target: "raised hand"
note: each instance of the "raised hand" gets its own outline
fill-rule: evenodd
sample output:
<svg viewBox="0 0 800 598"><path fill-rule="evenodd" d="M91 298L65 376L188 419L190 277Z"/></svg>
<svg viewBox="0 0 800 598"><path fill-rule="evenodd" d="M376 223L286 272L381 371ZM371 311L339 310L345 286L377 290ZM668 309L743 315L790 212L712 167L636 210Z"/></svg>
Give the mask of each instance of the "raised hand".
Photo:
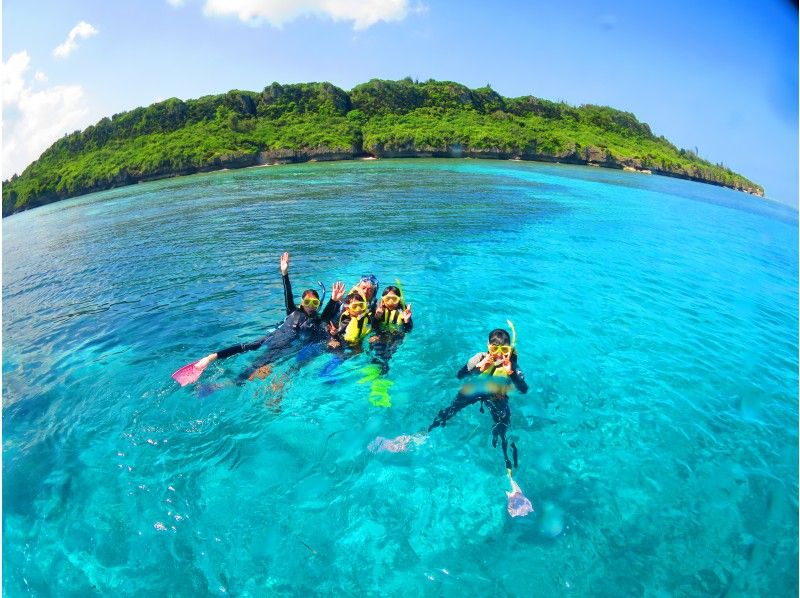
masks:
<svg viewBox="0 0 800 598"><path fill-rule="evenodd" d="M333 284L332 289L332 294L331 299L336 302L341 302L344 295L345 290L345 286L343 282L338 281Z"/></svg>
<svg viewBox="0 0 800 598"><path fill-rule="evenodd" d="M282 275L287 275L289 266L289 252L285 252L281 255L280 262L280 270Z"/></svg>
<svg viewBox="0 0 800 598"><path fill-rule="evenodd" d="M405 309L403 313L403 319L405 323L408 323L411 319L412 318L411 303L407 304Z"/></svg>
<svg viewBox="0 0 800 598"><path fill-rule="evenodd" d="M489 368L490 366L494 365L495 358L489 354L486 354L484 358L478 365L479 370L482 372Z"/></svg>
<svg viewBox="0 0 800 598"><path fill-rule="evenodd" d="M507 357L503 360L501 368L510 376L514 373L514 369L509 357Z"/></svg>

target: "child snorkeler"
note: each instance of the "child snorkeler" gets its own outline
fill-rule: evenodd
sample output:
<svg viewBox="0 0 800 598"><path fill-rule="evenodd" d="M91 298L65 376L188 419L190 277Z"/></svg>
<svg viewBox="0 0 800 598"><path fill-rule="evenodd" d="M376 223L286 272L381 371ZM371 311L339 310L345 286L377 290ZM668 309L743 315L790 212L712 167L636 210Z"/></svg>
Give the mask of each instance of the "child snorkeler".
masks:
<svg viewBox="0 0 800 598"><path fill-rule="evenodd" d="M508 444L506 433L510 424L510 410L507 394L512 384L520 393L527 393L528 387L523 374L517 364L517 354L508 332L502 328L490 331L488 343L488 352L480 352L473 356L457 373L459 380L469 376L477 376L473 382L465 383L452 404L448 407L441 410L428 428L429 432L437 427L444 426L459 410L480 401L482 412L484 404L488 407L494 422L492 430L492 445L496 447L498 437L500 438L507 471L511 476L512 462L508 455ZM517 446L512 442L513 466L517 466Z"/></svg>
<svg viewBox="0 0 800 598"><path fill-rule="evenodd" d="M404 302L400 288L391 284L385 288L372 317L372 328L377 334L370 338L370 346L374 354L373 363L380 367L380 374L385 375L389 369L389 360L400 345L406 333L410 332L413 327L411 305Z"/></svg>
<svg viewBox="0 0 800 598"><path fill-rule="evenodd" d="M342 312L339 318L338 326L330 322L328 329L331 339L328 344L329 349L337 349L346 345L354 349L359 348L363 339L369 335L372 330L371 317L367 301L365 297L357 291L352 291L345 299L342 306Z"/></svg>

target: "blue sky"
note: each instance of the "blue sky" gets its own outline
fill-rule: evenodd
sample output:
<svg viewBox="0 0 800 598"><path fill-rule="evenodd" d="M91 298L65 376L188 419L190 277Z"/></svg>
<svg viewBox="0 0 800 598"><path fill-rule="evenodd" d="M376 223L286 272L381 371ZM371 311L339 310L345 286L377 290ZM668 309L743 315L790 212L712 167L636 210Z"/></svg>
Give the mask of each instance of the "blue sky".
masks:
<svg viewBox="0 0 800 598"><path fill-rule="evenodd" d="M703 158L723 163L766 187L767 196L796 207L798 203L798 16L792 3L776 0L728 2L601 3L576 0L567 4L539 1L490 3L466 1L408 0L77 0L6 0L3 5L3 179L22 169L62 134L91 125L102 117L171 97L187 99L237 88L258 91L271 82L329 81L345 89L374 78L451 79L473 87L489 84L504 96L532 95L577 104L603 104L631 112L680 147L698 149Z"/></svg>

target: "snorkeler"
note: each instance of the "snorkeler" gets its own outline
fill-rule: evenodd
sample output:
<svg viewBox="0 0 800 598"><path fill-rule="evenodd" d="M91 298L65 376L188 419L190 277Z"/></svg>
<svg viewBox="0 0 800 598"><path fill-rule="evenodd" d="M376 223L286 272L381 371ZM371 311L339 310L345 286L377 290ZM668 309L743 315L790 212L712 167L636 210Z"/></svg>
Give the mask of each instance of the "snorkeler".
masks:
<svg viewBox="0 0 800 598"><path fill-rule="evenodd" d="M318 312L320 301L319 293L312 289L306 289L302 294L300 307L296 307L288 274L289 262L289 252L284 252L281 257L280 266L284 291L285 304L287 316L282 325L271 334L261 340L262 344L268 344L268 350L253 364L238 377L239 380L265 377L272 371L271 363L291 352L298 340L302 341L303 348L298 356L305 360L313 356L313 348L325 338L325 323L334 317L338 310L344 291L344 285L341 281L334 283L331 297L320 316ZM230 356L239 352L219 354L218 358ZM223 350L228 351L236 346Z"/></svg>
<svg viewBox="0 0 800 598"><path fill-rule="evenodd" d="M328 331L331 337L328 347L332 349L337 349L345 345L354 348L359 348L363 339L369 335L372 330L371 319L367 299L357 291L352 291L345 299L342 305L342 312L337 326L330 322Z"/></svg>
<svg viewBox="0 0 800 598"><path fill-rule="evenodd" d="M377 292L379 288L378 278L373 274L368 275L362 275L358 283L350 289L348 294L357 293L366 301L369 312L374 312L377 306ZM343 308L340 314L343 313Z"/></svg>
<svg viewBox="0 0 800 598"><path fill-rule="evenodd" d="M240 382L257 377L262 378L270 373L272 362L291 353L294 349L304 349L324 340L325 336L325 322L333 318L338 310L344 291L344 284L338 281L333 285L332 294L321 315L318 313L320 298L316 290L308 289L303 292L299 308L295 303L288 274L289 262L289 252L284 252L281 257L280 262L287 316L282 324L270 334L253 342L237 344L210 354L202 359L177 371L173 376L182 386L197 379L208 364L218 359L224 359L245 352L256 350L266 346L268 351L236 379Z"/></svg>
<svg viewBox="0 0 800 598"><path fill-rule="evenodd" d="M506 433L510 424L510 409L507 395L512 383L520 393L527 393L528 386L517 364L517 352L506 330L496 329L489 334L488 353L480 352L473 356L458 372L457 377L462 379L470 375L479 375L486 378L464 384L451 406L441 410L428 428L429 432L438 426L444 426L459 410L480 401L482 413L484 404L488 407L494 422L492 430L492 445L496 448L498 436L500 438L507 471L511 476L512 462L508 455L508 444ZM512 442L513 466L517 466L517 446Z"/></svg>
<svg viewBox="0 0 800 598"><path fill-rule="evenodd" d="M380 367L380 374L385 375L389 369L389 360L400 345L406 333L410 332L413 327L411 305L404 302L401 290L398 286L390 285L385 288L372 317L372 328L377 334L370 338L370 347L374 354L373 363Z"/></svg>

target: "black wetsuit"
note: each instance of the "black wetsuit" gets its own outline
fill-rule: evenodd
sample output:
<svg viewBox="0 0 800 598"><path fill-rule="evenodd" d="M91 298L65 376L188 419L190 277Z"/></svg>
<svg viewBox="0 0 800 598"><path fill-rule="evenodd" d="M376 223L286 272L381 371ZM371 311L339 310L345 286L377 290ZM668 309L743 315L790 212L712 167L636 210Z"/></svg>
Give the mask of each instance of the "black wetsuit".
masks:
<svg viewBox="0 0 800 598"><path fill-rule="evenodd" d="M487 388L482 388L476 392L468 391L468 385L464 386L450 406L440 411L429 427L428 431L440 426L445 426L448 420L464 408L477 402L481 402L481 412L485 404L488 408L494 421L492 432L492 445L496 447L498 436L501 440L503 453L507 470L512 468L512 463L508 455L508 444L506 433L510 424L510 409L506 392L500 389L496 392L492 392ZM510 380L520 393L527 393L528 386L524 379L524 375L518 367L515 354L511 359L513 373L509 376L497 377L484 375L487 385L495 383L500 384L505 380ZM466 365L461 368L457 374L458 379L462 379L470 375L480 374L478 366L485 357L486 353L478 353L470 359ZM512 442L513 464L517 466L517 448Z"/></svg>
<svg viewBox="0 0 800 598"><path fill-rule="evenodd" d="M246 380L259 368L289 354L300 345L308 344L322 341L325 335L325 326L339 308L338 302L329 299L321 315L317 311L310 316L302 309L295 305L288 274L282 276L287 316L282 324L274 331L261 339L248 343L239 344L217 351L217 359L222 359L241 353L258 349L265 346L267 350L256 362L238 376L238 381Z"/></svg>
<svg viewBox="0 0 800 598"><path fill-rule="evenodd" d="M370 348L374 355L372 362L380 367L382 376L389 372L389 360L399 347L407 333L413 329L413 321L404 322L401 317L405 307L400 305L396 309L390 310L386 307L381 315L373 314L372 319L372 327L377 334L370 344Z"/></svg>

